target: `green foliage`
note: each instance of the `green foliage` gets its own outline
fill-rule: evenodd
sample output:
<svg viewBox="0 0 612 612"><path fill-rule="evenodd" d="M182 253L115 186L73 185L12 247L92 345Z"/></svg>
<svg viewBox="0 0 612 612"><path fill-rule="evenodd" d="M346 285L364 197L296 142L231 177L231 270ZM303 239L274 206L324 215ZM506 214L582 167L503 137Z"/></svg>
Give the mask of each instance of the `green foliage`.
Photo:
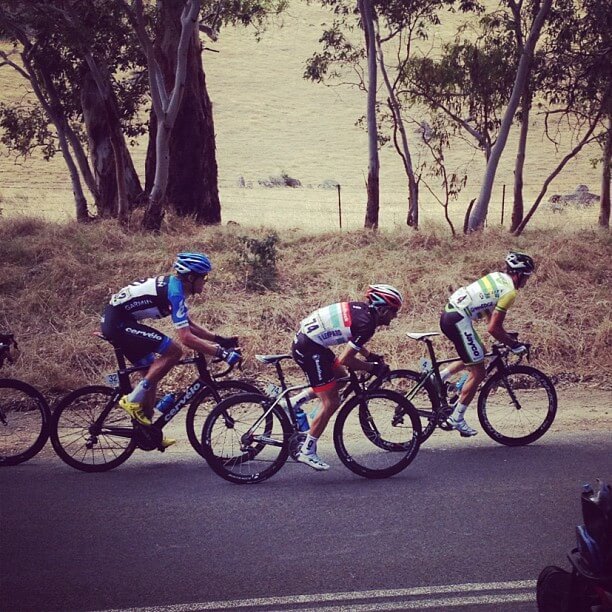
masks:
<svg viewBox="0 0 612 612"><path fill-rule="evenodd" d="M240 235L239 265L245 271L246 287L251 290L260 291L267 289L273 290L277 288L278 273L277 268L277 262L280 257L277 250L277 245L280 237L274 232L262 239Z"/></svg>

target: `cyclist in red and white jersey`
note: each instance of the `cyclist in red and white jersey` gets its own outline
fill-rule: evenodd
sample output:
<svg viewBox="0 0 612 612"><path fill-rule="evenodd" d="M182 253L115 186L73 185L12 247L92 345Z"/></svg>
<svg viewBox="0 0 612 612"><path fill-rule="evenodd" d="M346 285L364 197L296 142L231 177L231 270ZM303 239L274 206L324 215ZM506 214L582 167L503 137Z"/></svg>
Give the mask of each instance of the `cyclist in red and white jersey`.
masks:
<svg viewBox="0 0 612 612"><path fill-rule="evenodd" d="M303 320L293 342L292 353L295 360L307 375L311 387L294 397L297 404L316 396L321 400L321 408L314 420L296 460L318 470L326 470L330 467L317 454L317 443L332 415L340 405L337 378L347 375L343 367L377 373L385 367L381 357L370 352L364 346L371 338L379 325L388 326L396 316L403 303L403 296L396 288L385 284L375 284L368 287L365 302L340 302L318 309ZM329 347L342 344L347 345L338 358ZM370 361L358 358L358 353Z"/></svg>
<svg viewBox="0 0 612 612"><path fill-rule="evenodd" d="M505 260L506 272L493 272L470 284L457 290L451 295L440 320L440 329L454 344L463 363L453 364L440 372L443 382L454 373L466 367L468 371L468 377L462 389L457 403L447 423L464 437L474 436L477 432L466 423L464 416L466 411L486 373L484 362L485 351L482 341L473 326L473 321L483 317L487 322L487 331L497 340L509 346L514 353L519 354L526 350L526 346L507 333L503 325L506 314L515 301L518 290L525 286L528 278L535 270L535 263L529 255L517 252L509 252Z"/></svg>

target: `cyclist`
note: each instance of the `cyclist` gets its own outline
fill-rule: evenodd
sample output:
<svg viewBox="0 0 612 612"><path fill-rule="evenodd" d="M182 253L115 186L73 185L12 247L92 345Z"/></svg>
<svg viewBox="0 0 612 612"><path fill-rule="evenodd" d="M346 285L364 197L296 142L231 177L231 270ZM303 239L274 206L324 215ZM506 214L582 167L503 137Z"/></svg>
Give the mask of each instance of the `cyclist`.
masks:
<svg viewBox="0 0 612 612"><path fill-rule="evenodd" d="M302 321L292 344L292 355L307 376L312 387L295 396L296 405L316 395L321 402L321 408L314 419L296 460L318 470L326 470L330 467L317 454L317 442L325 429L329 420L340 404L337 379L346 375L344 367L380 374L387 368L381 357L365 349L364 345L373 335L378 326L388 326L396 316L403 303L403 296L396 288L385 284L369 285L365 296L367 302L340 302L318 309ZM338 359L329 346L347 344ZM366 358L367 362L357 357L358 352Z"/></svg>
<svg viewBox="0 0 612 612"><path fill-rule="evenodd" d="M139 322L144 319L171 317L181 344L188 348L208 355L220 357L232 366L240 359L237 337L224 337L213 333L191 320L185 301L186 297L201 294L212 267L209 257L201 253L183 252L178 254L173 266L175 275L164 275L138 280L123 288L112 296L104 311L101 321L101 330L105 337L121 348L127 358L135 365L145 365L149 366L143 378L130 394L122 397L118 403L132 418L144 425L151 425L157 384L182 357L182 348L178 343L159 331ZM164 437L162 445L165 449L175 443L174 439Z"/></svg>
<svg viewBox="0 0 612 612"><path fill-rule="evenodd" d="M470 284L457 290L451 295L440 320L440 329L453 343L463 363L453 364L440 372L443 382L452 374L467 366L468 376L452 413L446 423L465 437L475 436L477 432L466 423L464 416L467 408L485 375L484 357L485 353L482 341L473 326L473 321L484 317L487 322L487 331L497 340L509 346L516 355L526 351L527 347L508 334L503 325L507 311L514 303L517 291L525 286L528 278L535 270L535 264L531 256L518 252L509 252L505 259L506 272L493 272Z"/></svg>

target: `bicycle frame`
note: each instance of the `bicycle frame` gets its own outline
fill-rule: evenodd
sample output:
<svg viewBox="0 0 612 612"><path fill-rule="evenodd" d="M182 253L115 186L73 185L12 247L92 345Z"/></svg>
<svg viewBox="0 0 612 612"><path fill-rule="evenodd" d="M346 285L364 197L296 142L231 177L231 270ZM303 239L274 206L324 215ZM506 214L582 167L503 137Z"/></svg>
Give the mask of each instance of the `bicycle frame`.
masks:
<svg viewBox="0 0 612 612"><path fill-rule="evenodd" d="M220 401L221 397L218 392L204 356L198 353L196 356L182 359L175 365L188 365L195 364L198 371L198 378L190 384L174 402L169 411L162 413L150 426L161 430L174 418L201 389L208 387L211 391L216 402ZM123 352L113 345L116 358L119 369L107 378L112 379L116 378L118 384L115 388L115 393L91 428L90 433L95 434L100 433L105 420L111 410L122 396L130 393L133 389L130 377L133 373L148 370L149 365L128 366ZM104 430L119 437L131 438L134 432L133 428L105 426Z"/></svg>

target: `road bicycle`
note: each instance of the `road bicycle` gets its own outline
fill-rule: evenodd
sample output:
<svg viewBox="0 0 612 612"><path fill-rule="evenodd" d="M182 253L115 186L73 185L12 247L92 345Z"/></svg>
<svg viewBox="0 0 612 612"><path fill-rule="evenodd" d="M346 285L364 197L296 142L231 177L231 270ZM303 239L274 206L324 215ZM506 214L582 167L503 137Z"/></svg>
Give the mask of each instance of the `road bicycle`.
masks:
<svg viewBox="0 0 612 612"><path fill-rule="evenodd" d="M282 467L289 457L296 458L306 434L300 430L290 394L309 387L305 385L288 387L281 365L282 360L293 358L288 354L275 355L256 355L256 360L275 367L281 391L274 399L260 394L245 394L225 399L212 410L205 422L202 434L202 445L205 457L212 469L222 478L237 484L258 483L271 477ZM367 478L385 478L398 473L412 462L418 452L421 426L418 415L410 401L390 389L379 389L381 377L359 377L355 372L350 372L341 396L342 402L333 430L334 446L341 461L350 471Z"/></svg>
<svg viewBox="0 0 612 612"><path fill-rule="evenodd" d="M0 466L10 466L19 464L32 458L43 448L49 436L49 425L51 413L48 403L40 392L30 385L22 381L14 379L0 379ZM12 353L18 350L17 343L13 334L0 334L0 369L6 361L13 362Z"/></svg>
<svg viewBox="0 0 612 612"><path fill-rule="evenodd" d="M224 397L243 392L255 393L259 392L256 386L245 381L235 380L218 380L214 378L226 376L234 367L229 365L224 371L212 374L205 357L200 354L181 360L177 365L196 365L198 377L182 391L174 395L173 401L150 426L143 425L132 419L118 404L119 399L132 391L130 374L147 370L148 366L127 366L122 350L100 334L96 334L100 339L108 341L113 346L119 370L107 375L107 381L111 386L92 385L77 389L62 399L55 408L51 425L51 439L53 447L60 458L70 466L88 472L98 472L110 470L124 463L137 448L147 451L156 450L162 451L163 428L187 405L186 428L188 438L193 448L203 456L200 440L200 435L207 413Z"/></svg>
<svg viewBox="0 0 612 612"><path fill-rule="evenodd" d="M553 383L545 374L533 367L521 364L524 356L529 362L530 348L513 363L508 362L512 354L509 348L500 344L493 344L491 352L487 353L486 376L479 389L477 408L478 419L485 433L498 443L510 446L526 445L535 441L546 433L554 421L557 410L557 396ZM421 419L421 443L431 436L436 427L446 431L452 430L445 422L455 408L448 393L455 385L441 382L440 366L460 360L455 358L437 360L432 340L439 332L407 333L408 338L426 343L430 359L427 366L420 372L402 369L391 371L386 378L383 386L400 392L414 404Z"/></svg>

